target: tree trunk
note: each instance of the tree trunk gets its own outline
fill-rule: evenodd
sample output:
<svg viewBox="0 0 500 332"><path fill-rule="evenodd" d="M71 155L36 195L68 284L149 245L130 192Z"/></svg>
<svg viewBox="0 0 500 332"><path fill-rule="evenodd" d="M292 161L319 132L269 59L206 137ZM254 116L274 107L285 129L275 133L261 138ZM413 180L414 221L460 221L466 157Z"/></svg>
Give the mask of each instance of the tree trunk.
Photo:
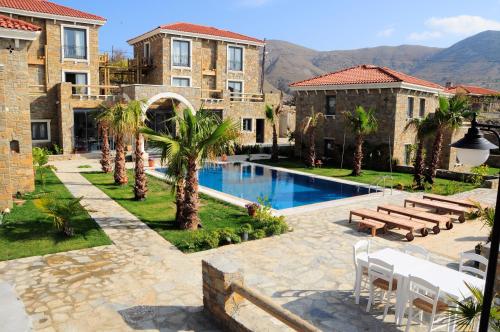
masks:
<svg viewBox="0 0 500 332"><path fill-rule="evenodd" d="M315 145L315 130L312 126L309 130L309 149L307 158L306 162L307 166L312 167L316 166L315 165L316 158Z"/></svg>
<svg viewBox="0 0 500 332"><path fill-rule="evenodd" d="M363 144L363 137L361 134L357 134L359 135L356 135L356 143L354 155L353 166L353 170L352 175L356 176L360 176L362 167L363 152L362 148Z"/></svg>
<svg viewBox="0 0 500 332"><path fill-rule="evenodd" d="M144 161L142 147L143 138L140 133L136 133L135 140L135 179L134 192L135 200L140 201L146 199L146 194L148 190L147 187L147 178L145 172L144 165Z"/></svg>
<svg viewBox="0 0 500 332"><path fill-rule="evenodd" d="M72 228L70 227L69 222L70 221L64 220L63 223L63 228L62 230L65 235L69 237L73 236L74 234L74 232Z"/></svg>
<svg viewBox="0 0 500 332"><path fill-rule="evenodd" d="M429 166L428 165L425 181L431 184L435 183L434 182L434 178L436 177L437 170L439 165L442 147L443 139L443 129L439 128L436 132L435 140L433 144L432 157Z"/></svg>
<svg viewBox="0 0 500 332"><path fill-rule="evenodd" d="M420 190L424 189L423 182L424 167L423 156L424 143L422 139L419 139L419 141L417 147L416 154L414 162L414 181L416 185L416 189Z"/></svg>
<svg viewBox="0 0 500 332"><path fill-rule="evenodd" d="M184 196L185 184L185 180L182 176L177 180L176 187L176 197L175 195L176 201L175 200L176 206L176 212L175 223L178 228L179 228L185 223L183 211L184 205Z"/></svg>
<svg viewBox="0 0 500 332"><path fill-rule="evenodd" d="M105 173L111 173L112 171L112 167L110 151L109 136L109 131L108 126L101 126L102 144L101 149L102 153L100 163L102 167L102 171Z"/></svg>
<svg viewBox="0 0 500 332"><path fill-rule="evenodd" d="M184 219L181 224L181 228L184 229L197 230L200 222L198 212L199 208L198 187L198 170L197 163L195 158L189 158L188 163L187 172L184 195L184 206L183 211Z"/></svg>
<svg viewBox="0 0 500 332"><path fill-rule="evenodd" d="M278 136L277 132L276 125L274 122L272 125L273 133L272 146L272 150L271 161L276 162L277 162L279 158L278 143Z"/></svg>
<svg viewBox="0 0 500 332"><path fill-rule="evenodd" d="M123 185L128 183L128 178L126 173L125 160L125 152L124 139L122 134L116 136L116 140L115 142L116 148L115 165L114 176L115 184Z"/></svg>

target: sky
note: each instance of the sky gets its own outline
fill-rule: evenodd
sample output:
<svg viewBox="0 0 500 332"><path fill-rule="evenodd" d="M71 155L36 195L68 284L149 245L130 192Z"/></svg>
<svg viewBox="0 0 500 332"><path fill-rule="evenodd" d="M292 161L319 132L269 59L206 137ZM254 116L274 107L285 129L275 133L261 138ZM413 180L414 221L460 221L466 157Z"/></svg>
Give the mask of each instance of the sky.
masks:
<svg viewBox="0 0 500 332"><path fill-rule="evenodd" d="M160 25L175 22L188 22L212 26L260 38L284 40L317 50L338 50L390 45L414 44L439 47L447 47L467 37L485 30L500 30L500 0L422 0L418 1L396 0L240 0L182 0L178 1L164 0L51 0L58 3L105 17L108 21L100 30L100 50L109 52L113 48L132 52L126 41Z"/></svg>

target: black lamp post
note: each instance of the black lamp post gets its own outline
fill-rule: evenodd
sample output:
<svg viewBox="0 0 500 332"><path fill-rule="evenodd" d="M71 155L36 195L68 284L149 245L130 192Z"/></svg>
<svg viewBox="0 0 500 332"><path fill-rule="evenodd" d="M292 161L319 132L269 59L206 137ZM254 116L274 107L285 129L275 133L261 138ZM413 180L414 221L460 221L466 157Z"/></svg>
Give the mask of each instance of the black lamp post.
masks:
<svg viewBox="0 0 500 332"><path fill-rule="evenodd" d="M471 127L462 139L450 145L457 149L457 157L460 162L467 165L476 166L483 164L489 157L490 150L499 148L483 137L481 130L494 133L500 146L500 136L496 129L500 129L500 125L493 125L477 123L475 114L471 123ZM500 190L497 190L496 210L490 245L490 250L487 269L482 310L480 320L479 332L488 332L490 314L494 293L499 246L500 228L500 199Z"/></svg>

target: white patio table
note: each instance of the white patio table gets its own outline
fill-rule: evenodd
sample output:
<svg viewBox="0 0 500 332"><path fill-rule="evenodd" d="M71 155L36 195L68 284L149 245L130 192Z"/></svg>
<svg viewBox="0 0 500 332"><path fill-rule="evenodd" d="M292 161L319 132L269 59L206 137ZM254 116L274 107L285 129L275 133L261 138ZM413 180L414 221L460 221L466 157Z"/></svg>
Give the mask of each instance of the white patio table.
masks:
<svg viewBox="0 0 500 332"><path fill-rule="evenodd" d="M412 275L426 280L434 285L439 287L441 291L452 297L459 299L463 299L471 296L470 292L464 283L483 289L484 287L484 280L478 278L449 268L402 252L391 248L386 248L369 254L370 257L379 259L394 266L394 275L398 282L396 310L396 323L400 324L403 318L404 313L407 300L407 292L409 276ZM365 254L358 257L356 276L355 290L356 304L359 304L361 282L362 272L362 268L368 266L368 256Z"/></svg>

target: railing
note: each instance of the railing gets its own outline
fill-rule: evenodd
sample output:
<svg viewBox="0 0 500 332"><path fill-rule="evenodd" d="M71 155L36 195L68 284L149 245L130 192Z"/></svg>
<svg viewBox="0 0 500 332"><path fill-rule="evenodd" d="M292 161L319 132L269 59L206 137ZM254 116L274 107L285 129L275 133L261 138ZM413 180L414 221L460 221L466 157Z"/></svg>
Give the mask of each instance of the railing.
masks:
<svg viewBox="0 0 500 332"><path fill-rule="evenodd" d="M380 183L382 182L383 191L382 189L383 196L385 196L386 180L387 179L391 179L390 193L392 196L393 191L394 179L392 175L384 175L379 177L376 180L370 184L368 189L368 194L372 193L371 192L372 186L375 190L375 188L380 187Z"/></svg>
<svg viewBox="0 0 500 332"><path fill-rule="evenodd" d="M79 47L80 46L71 46L65 45L64 47L63 45L63 50L64 58L70 59L85 60L87 59L87 47L83 46Z"/></svg>
<svg viewBox="0 0 500 332"><path fill-rule="evenodd" d="M72 97L77 98L81 100L97 100L95 99L104 100L114 100L119 97L119 92L120 86L104 85L88 85L72 84L71 88L72 90Z"/></svg>
<svg viewBox="0 0 500 332"><path fill-rule="evenodd" d="M233 92L229 92L229 97L231 102L263 102L264 100L264 96L263 94L249 93Z"/></svg>
<svg viewBox="0 0 500 332"><path fill-rule="evenodd" d="M267 297L238 282L233 282L231 285L231 290L249 301L296 331L313 332L319 332L320 330L298 316L278 305Z"/></svg>
<svg viewBox="0 0 500 332"><path fill-rule="evenodd" d="M206 104L218 104L223 102L224 101L223 96L223 92L222 90L208 89L202 89L201 92L201 101Z"/></svg>

